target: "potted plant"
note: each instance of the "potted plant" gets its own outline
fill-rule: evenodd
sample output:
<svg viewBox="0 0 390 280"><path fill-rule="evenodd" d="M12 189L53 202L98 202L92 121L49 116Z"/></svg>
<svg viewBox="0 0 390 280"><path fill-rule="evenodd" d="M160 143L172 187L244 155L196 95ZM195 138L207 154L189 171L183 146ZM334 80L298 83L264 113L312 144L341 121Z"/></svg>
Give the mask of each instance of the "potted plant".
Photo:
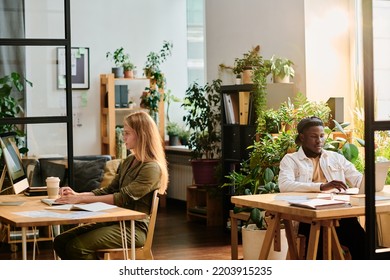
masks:
<svg viewBox="0 0 390 280"><path fill-rule="evenodd" d="M124 49L125 48L121 47L112 52L107 52L106 54L106 58L111 61L113 61L115 66L113 67L112 68L112 73L114 73L115 78L118 78L123 77L123 65L126 61L127 62L129 55L124 53Z"/></svg>
<svg viewBox="0 0 390 280"><path fill-rule="evenodd" d="M277 58L274 54L269 61L270 62L271 72L273 76L273 81L276 83L288 83L290 82L290 78L293 78L295 74L293 67L292 67L294 63L290 60L286 58L278 57Z"/></svg>
<svg viewBox="0 0 390 280"><path fill-rule="evenodd" d="M34 85L29 81L16 72L12 72L11 74L0 78L0 118L13 118L24 112L22 108L19 103L24 97L18 99L13 96L15 96L15 92L22 93L25 87L25 83L31 86ZM24 143L22 143L25 135L24 131L19 125L15 124L6 124L0 126L0 133L12 132L16 132L16 138L17 144L19 148L19 152L23 154L28 152L27 147L23 147Z"/></svg>
<svg viewBox="0 0 390 280"><path fill-rule="evenodd" d="M177 146L181 143L179 141L179 137L181 130L181 129L178 123L174 122L168 122L166 127L168 136L169 136L169 145L172 146Z"/></svg>
<svg viewBox="0 0 390 280"><path fill-rule="evenodd" d="M179 134L179 140L181 144L181 145L186 146L188 146L188 142L190 135L190 131L184 128L181 128Z"/></svg>
<svg viewBox="0 0 390 280"><path fill-rule="evenodd" d="M140 106L141 108L145 108L149 110L149 113L155 121L157 124L158 122L158 116L159 104L161 97L161 96L160 92L156 89L148 87L146 87L144 92L143 93L140 98L141 99Z"/></svg>
<svg viewBox="0 0 390 280"><path fill-rule="evenodd" d="M155 80L156 84L159 88L163 88L164 86L165 81L164 76L160 68L160 65L164 62L165 62L168 57L171 56L172 52L173 45L171 42L165 41L164 41L162 47L158 53L156 52L150 52L147 56L147 58L144 69L144 73L146 77Z"/></svg>
<svg viewBox="0 0 390 280"><path fill-rule="evenodd" d="M239 74L242 75L242 83L245 84L249 84L253 83L252 76L253 72L253 68L265 65L263 59L260 55L260 47L258 44L257 46L253 48L249 51L243 54L244 55L240 58L236 58L234 62L233 73L237 75Z"/></svg>
<svg viewBox="0 0 390 280"><path fill-rule="evenodd" d="M171 90L169 89L165 92L164 97L164 101L167 103L166 110L167 125L166 127L167 133L169 137L169 145L171 146L175 146L179 145L179 137L181 130L179 124L170 120L170 115L169 115L171 103L174 102L181 102L181 99L172 94Z"/></svg>
<svg viewBox="0 0 390 280"><path fill-rule="evenodd" d="M211 185L218 184L219 180L216 176L216 169L219 163L220 153L220 120L221 116L220 109L220 93L221 79L211 81L213 83L201 86L196 82L190 85L186 91L182 107L187 110L187 114L182 118L186 125L192 133L189 138L188 145L191 151L191 160L195 184Z"/></svg>
<svg viewBox="0 0 390 280"><path fill-rule="evenodd" d="M279 189L276 181L277 177L271 168L265 168L262 176L260 176L260 168L250 169L248 163L249 162L243 162L241 166L242 172L234 172L229 175L230 182L225 184L224 186L234 186L236 195L248 195L257 194L278 193ZM233 210L236 213L245 212L249 213L248 218L242 227L241 226L242 234L243 256L245 260L252 259L258 259L261 246L265 237L267 226L267 213L261 209L249 207L241 207L235 206ZM284 229L281 229L281 242L283 243L281 252L271 251L270 254L269 259L285 259L286 257L288 247Z"/></svg>
<svg viewBox="0 0 390 280"><path fill-rule="evenodd" d="M123 66L124 76L126 78L134 78L134 71L136 68L136 66L131 62L129 58L127 58L125 62L124 62L122 66Z"/></svg>

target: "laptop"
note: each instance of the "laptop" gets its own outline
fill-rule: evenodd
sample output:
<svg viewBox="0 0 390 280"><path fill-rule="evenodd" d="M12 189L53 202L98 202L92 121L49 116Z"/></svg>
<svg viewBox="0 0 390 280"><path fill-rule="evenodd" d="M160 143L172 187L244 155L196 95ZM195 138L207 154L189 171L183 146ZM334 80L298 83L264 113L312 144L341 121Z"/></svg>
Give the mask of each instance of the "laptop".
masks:
<svg viewBox="0 0 390 280"><path fill-rule="evenodd" d="M385 185L387 176L390 166L390 161L381 161L375 163L375 192L379 192L382 191ZM363 175L363 178L359 192L359 193L363 194L365 191L365 175Z"/></svg>
<svg viewBox="0 0 390 280"><path fill-rule="evenodd" d="M25 190L29 187L29 183L25 172L23 166L19 151L16 145L15 138L15 134L12 133L0 134L0 144L2 151L2 156L4 160L5 164L2 174L1 183L4 181L4 177L7 171L8 172L9 178L15 194L19 194ZM0 192L5 190L1 190L2 184L0 186Z"/></svg>

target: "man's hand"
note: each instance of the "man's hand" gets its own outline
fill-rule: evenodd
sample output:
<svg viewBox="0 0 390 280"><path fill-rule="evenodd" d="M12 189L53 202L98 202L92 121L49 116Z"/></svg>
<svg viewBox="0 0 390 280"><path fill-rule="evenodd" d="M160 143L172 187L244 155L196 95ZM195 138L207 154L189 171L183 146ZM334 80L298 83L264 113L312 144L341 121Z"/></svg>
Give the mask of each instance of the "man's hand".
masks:
<svg viewBox="0 0 390 280"><path fill-rule="evenodd" d="M321 185L320 188L321 191L328 191L333 189L337 189L339 193L340 192L344 192L348 187L344 182L336 180L335 180L328 182Z"/></svg>

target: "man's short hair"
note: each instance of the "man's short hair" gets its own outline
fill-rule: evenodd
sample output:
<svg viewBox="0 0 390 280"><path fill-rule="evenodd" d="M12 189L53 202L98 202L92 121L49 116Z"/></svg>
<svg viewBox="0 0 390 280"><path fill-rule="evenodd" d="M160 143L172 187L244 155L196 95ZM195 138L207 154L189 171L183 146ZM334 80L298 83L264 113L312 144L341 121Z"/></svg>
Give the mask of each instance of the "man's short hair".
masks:
<svg viewBox="0 0 390 280"><path fill-rule="evenodd" d="M297 131L298 133L296 137L295 142L298 145L302 144L301 143L299 136L299 134L304 133L305 130L310 127L317 126L321 126L323 127L324 125L321 119L315 116L311 116L313 117L308 117L304 118L298 123L297 127Z"/></svg>

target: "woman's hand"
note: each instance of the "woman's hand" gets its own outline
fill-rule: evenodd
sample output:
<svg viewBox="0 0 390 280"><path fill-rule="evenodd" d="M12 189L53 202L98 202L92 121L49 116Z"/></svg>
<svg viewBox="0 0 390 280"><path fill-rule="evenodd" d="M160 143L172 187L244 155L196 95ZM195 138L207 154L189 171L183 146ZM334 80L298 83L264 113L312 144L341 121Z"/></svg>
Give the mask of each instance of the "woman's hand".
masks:
<svg viewBox="0 0 390 280"><path fill-rule="evenodd" d="M339 190L337 191L339 192L343 192L348 188L346 184L342 181L337 180L333 180L333 181L328 182L321 185L320 190L323 191L327 191L335 189Z"/></svg>
<svg viewBox="0 0 390 280"><path fill-rule="evenodd" d="M79 194L76 192L68 186L64 186L66 187L61 187L59 191L60 196L62 197L69 196L74 196Z"/></svg>

